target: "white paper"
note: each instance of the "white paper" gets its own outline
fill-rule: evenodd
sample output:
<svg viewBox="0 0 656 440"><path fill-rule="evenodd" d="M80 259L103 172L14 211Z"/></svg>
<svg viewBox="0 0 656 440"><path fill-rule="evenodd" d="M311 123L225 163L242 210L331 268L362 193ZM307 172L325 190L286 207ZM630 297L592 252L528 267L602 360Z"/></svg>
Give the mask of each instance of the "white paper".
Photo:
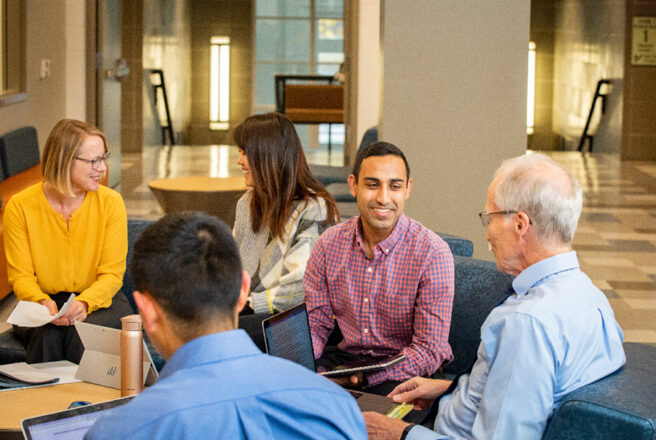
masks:
<svg viewBox="0 0 656 440"><path fill-rule="evenodd" d="M27 383L50 382L58 377L38 370L24 362L20 362L18 363L8 364L0 366L0 371L12 377Z"/></svg>
<svg viewBox="0 0 656 440"><path fill-rule="evenodd" d="M8 323L24 327L38 327L46 324L64 315L70 308L75 297L75 294L72 294L56 315L51 315L47 307L36 302L28 301L19 301L17 305L7 320Z"/></svg>

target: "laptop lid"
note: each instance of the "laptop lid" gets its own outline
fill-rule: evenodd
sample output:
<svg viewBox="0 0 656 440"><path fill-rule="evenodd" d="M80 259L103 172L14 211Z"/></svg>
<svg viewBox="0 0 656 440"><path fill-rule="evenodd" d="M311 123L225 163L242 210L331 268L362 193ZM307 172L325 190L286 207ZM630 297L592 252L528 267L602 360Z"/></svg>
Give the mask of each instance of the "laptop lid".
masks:
<svg viewBox="0 0 656 440"><path fill-rule="evenodd" d="M82 322L76 322L75 326L85 348L77 371L76 378L89 382L113 388L120 389L121 366L120 357L120 338L121 330ZM143 375L145 385L152 385L157 380L158 374L144 340L143 345Z"/></svg>
<svg viewBox="0 0 656 440"><path fill-rule="evenodd" d="M304 366L312 371L316 371L312 341L310 333L307 311L305 302L286 311L277 314L262 321L262 326L264 335L266 350L268 354L286 359L297 363Z"/></svg>
<svg viewBox="0 0 656 440"><path fill-rule="evenodd" d="M53 413L38 416L24 419L21 425L24 438L28 440L82 440L87 432L95 422L99 418L112 409L129 401L134 396L129 396L96 404L91 404Z"/></svg>
<svg viewBox="0 0 656 440"><path fill-rule="evenodd" d="M267 353L271 355L280 357L300 364L311 370L316 371L313 348L306 305L303 303L288 310L263 320L262 324ZM348 390L362 411L373 411L393 415L394 410L400 413L396 416L401 418L409 412L411 406L401 405L386 397L358 391Z"/></svg>

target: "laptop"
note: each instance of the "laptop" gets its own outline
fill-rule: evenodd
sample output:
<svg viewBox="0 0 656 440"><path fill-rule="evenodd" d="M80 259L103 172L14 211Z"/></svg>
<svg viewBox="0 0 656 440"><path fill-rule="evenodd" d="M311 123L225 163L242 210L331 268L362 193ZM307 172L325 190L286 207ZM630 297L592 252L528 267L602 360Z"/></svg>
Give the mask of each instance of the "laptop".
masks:
<svg viewBox="0 0 656 440"><path fill-rule="evenodd" d="M297 306L266 319L262 323L266 350L268 354L286 359L302 365L311 370L317 372L314 355L306 305L303 303ZM356 400L358 405L362 411L372 411L390 415L399 413L399 404L386 397L369 393L347 389ZM351 374L351 372L368 371L384 368L383 364L389 364L389 360L381 363L359 366L345 374ZM318 373L327 376L326 371ZM409 410L402 412L404 416Z"/></svg>
<svg viewBox="0 0 656 440"><path fill-rule="evenodd" d="M24 419L21 425L24 438L28 440L82 440L87 432L95 422L99 418L104 415L113 408L128 402L134 396L129 396L100 403L76 407L62 411Z"/></svg>
<svg viewBox="0 0 656 440"><path fill-rule="evenodd" d="M121 365L120 356L120 340L121 330L82 322L76 322L75 326L85 348L75 378L88 382L120 390ZM153 385L158 378L158 374L144 340L143 345L143 376L145 385Z"/></svg>

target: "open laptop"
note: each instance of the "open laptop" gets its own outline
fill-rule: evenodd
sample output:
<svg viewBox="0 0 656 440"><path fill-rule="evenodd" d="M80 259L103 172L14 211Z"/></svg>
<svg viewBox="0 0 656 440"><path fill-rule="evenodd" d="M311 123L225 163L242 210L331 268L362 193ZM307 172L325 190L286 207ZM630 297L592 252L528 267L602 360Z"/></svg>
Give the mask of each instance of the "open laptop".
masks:
<svg viewBox="0 0 656 440"><path fill-rule="evenodd" d="M82 440L87 432L95 422L99 418L112 409L129 401L134 396L130 396L99 403L76 407L62 411L24 419L21 425L24 438L28 440Z"/></svg>
<svg viewBox="0 0 656 440"><path fill-rule="evenodd" d="M299 305L264 320L262 324L267 353L271 355L283 358L300 364L313 371L317 371L315 363L306 305L303 303ZM372 411L390 415L398 410L399 404L386 397L359 391L348 390L355 399L362 411ZM353 372L362 371L372 371L385 367L380 364L363 366L356 370L348 370Z"/></svg>
<svg viewBox="0 0 656 440"><path fill-rule="evenodd" d="M121 330L82 322L76 322L75 326L85 348L76 374L76 378L89 382L116 389L120 389L121 366L120 355L120 340ZM153 385L159 376L144 340L143 345L143 357L142 361L144 385Z"/></svg>

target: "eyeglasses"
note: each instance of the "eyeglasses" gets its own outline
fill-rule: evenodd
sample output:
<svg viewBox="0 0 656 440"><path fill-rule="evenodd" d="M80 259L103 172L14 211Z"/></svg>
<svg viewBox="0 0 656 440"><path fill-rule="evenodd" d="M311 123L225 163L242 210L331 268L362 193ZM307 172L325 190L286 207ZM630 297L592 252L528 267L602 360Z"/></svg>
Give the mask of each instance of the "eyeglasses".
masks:
<svg viewBox="0 0 656 440"><path fill-rule="evenodd" d="M97 168L101 162L107 164L107 162L111 154L108 152L103 155L103 156L93 159L87 159L79 157L73 157L77 160L92 164L91 165L92 169L97 170Z"/></svg>
<svg viewBox="0 0 656 440"><path fill-rule="evenodd" d="M503 215L514 214L518 212L519 211L511 210L506 210L502 211L488 212L483 211L478 214L482 224L484 227L488 227L490 223L490 216L498 214L499 215Z"/></svg>

